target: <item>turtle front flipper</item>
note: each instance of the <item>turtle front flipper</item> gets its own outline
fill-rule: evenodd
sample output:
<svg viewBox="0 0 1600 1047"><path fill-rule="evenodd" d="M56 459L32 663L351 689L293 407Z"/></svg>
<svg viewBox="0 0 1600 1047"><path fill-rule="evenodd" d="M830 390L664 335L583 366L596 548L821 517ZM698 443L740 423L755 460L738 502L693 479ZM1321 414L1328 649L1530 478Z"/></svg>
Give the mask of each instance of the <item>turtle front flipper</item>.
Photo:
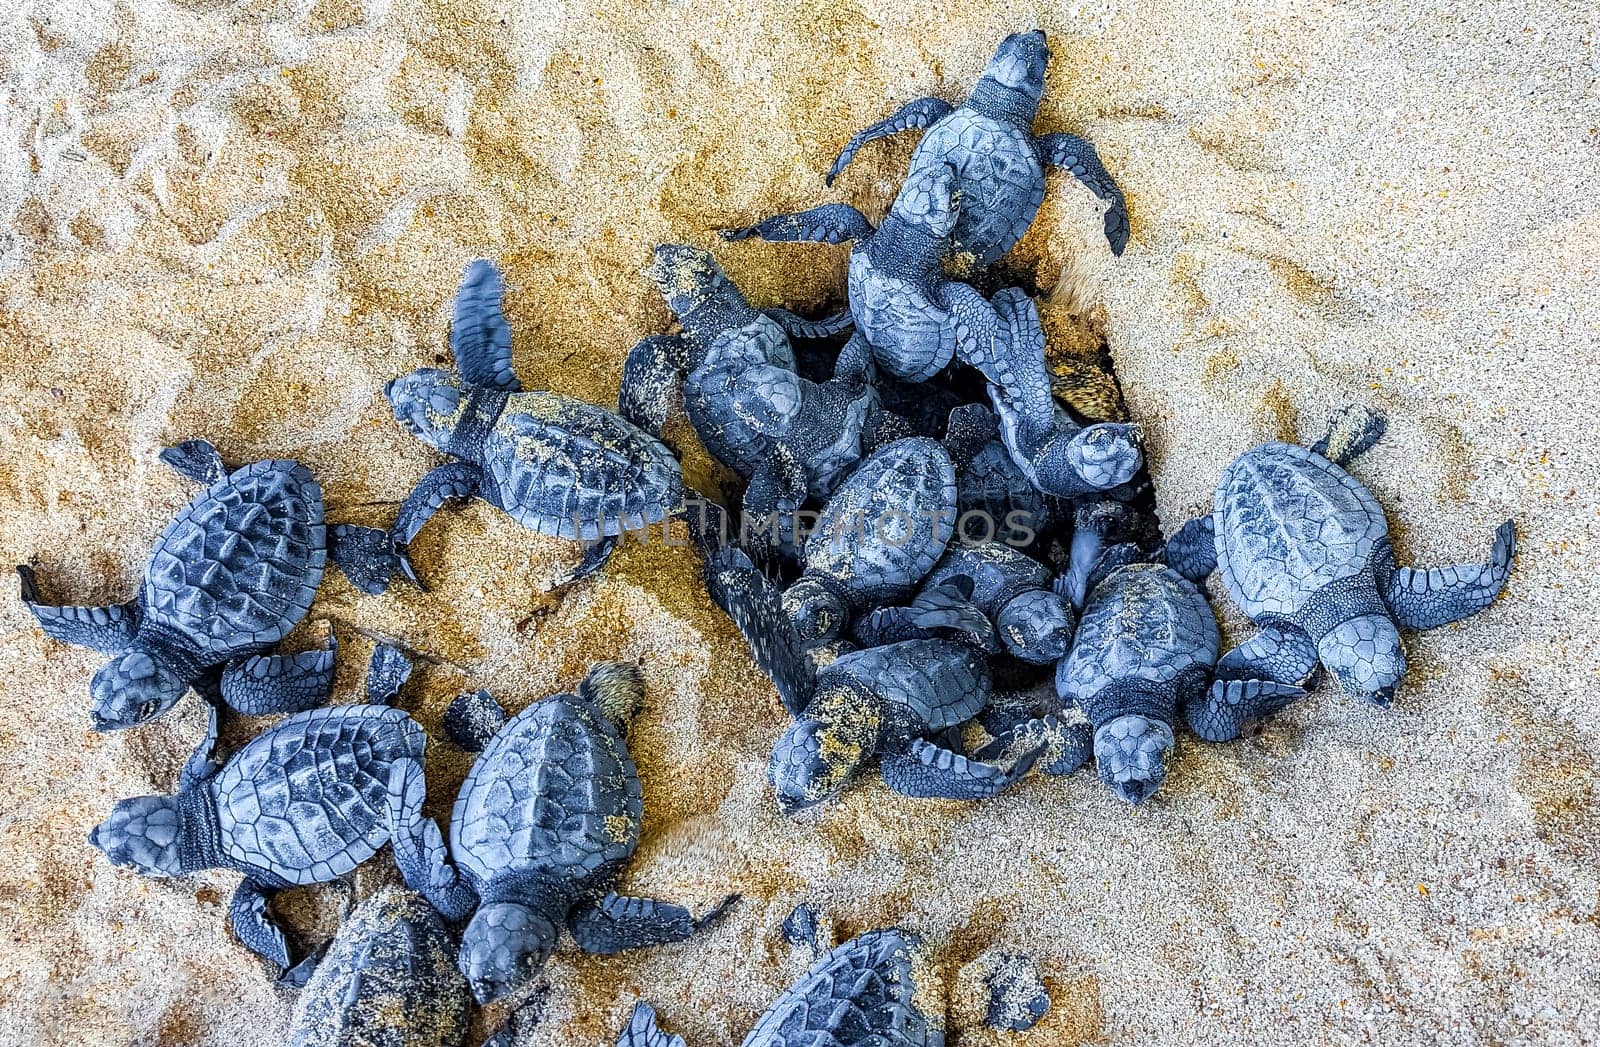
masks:
<svg viewBox="0 0 1600 1047"><path fill-rule="evenodd" d="M390 838L395 861L407 886L422 895L449 922L459 922L466 919L477 906L479 900L476 892L452 863L441 832L433 819L424 817L422 810L426 797L426 786L421 760L405 759L394 762L388 780Z"/></svg>
<svg viewBox="0 0 1600 1047"><path fill-rule="evenodd" d="M211 443L202 439L192 439L160 451L159 459L182 476L200 484L208 486L224 478L228 472L219 452Z"/></svg>
<svg viewBox="0 0 1600 1047"><path fill-rule="evenodd" d="M832 164L825 178L825 184L831 186L837 177L851 161L861 146L909 130L925 130L952 111L952 106L941 99L933 97L922 97L908 102L894 114L864 129L852 137Z"/></svg>
<svg viewBox="0 0 1600 1047"><path fill-rule="evenodd" d="M844 333L854 326L853 314L847 307L829 316L814 320L803 317L787 309L779 307L769 307L761 311L779 324L790 338L810 340L824 340Z"/></svg>
<svg viewBox="0 0 1600 1047"><path fill-rule="evenodd" d="M972 589L971 580L958 576L921 591L908 606L877 609L857 619L853 627L853 636L863 647L878 647L906 640L942 637L964 641L988 653L998 653L1000 646L992 621L971 601Z"/></svg>
<svg viewBox="0 0 1600 1047"><path fill-rule="evenodd" d="M1349 404L1330 418L1325 434L1310 449L1342 467L1347 466L1379 441L1386 431L1387 419L1382 413L1359 404Z"/></svg>
<svg viewBox="0 0 1600 1047"><path fill-rule="evenodd" d="M1488 562L1481 564L1461 564L1443 568L1421 569L1395 567L1393 549L1386 543L1375 556L1379 590L1399 626L1411 630L1428 629L1463 619L1488 607L1504 588L1515 553L1515 524L1508 519L1498 527Z"/></svg>
<svg viewBox="0 0 1600 1047"><path fill-rule="evenodd" d="M689 341L681 336L656 335L644 338L631 349L624 363L618 402L618 412L621 417L660 440L667 419L674 391L680 388L684 373L692 368L694 352Z"/></svg>
<svg viewBox="0 0 1600 1047"><path fill-rule="evenodd" d="M409 559L409 545L436 512L452 501L468 499L482 494L483 472L474 464L457 461L438 466L424 476L405 499L390 532L402 572L417 585L422 586Z"/></svg>
<svg viewBox="0 0 1600 1047"><path fill-rule="evenodd" d="M653 899L623 896L613 891L575 909L569 917L568 924L575 941L586 953L606 955L631 949L672 943L685 940L724 912L739 896L730 894L699 919L683 906Z"/></svg>
<svg viewBox="0 0 1600 1047"><path fill-rule="evenodd" d="M381 643L376 646L369 662L366 678L366 699L369 704L389 706L393 704L404 684L409 680L414 668L411 658L399 648L391 644Z"/></svg>
<svg viewBox="0 0 1600 1047"><path fill-rule="evenodd" d="M337 524L328 529L328 557L345 575L354 586L365 593L378 594L386 591L391 580L402 574L415 581L409 561L401 550L397 549L389 533L380 529L349 524Z"/></svg>
<svg viewBox="0 0 1600 1047"><path fill-rule="evenodd" d="M1300 687L1261 679L1219 680L1213 682L1210 688L1184 702L1184 718L1196 735L1206 741L1223 742L1239 738L1246 724L1264 719L1306 696L1307 691Z"/></svg>
<svg viewBox="0 0 1600 1047"><path fill-rule="evenodd" d="M42 602L35 571L27 565L17 565L17 572L21 589L21 598L44 632L53 639L108 654L115 654L129 649L133 644L138 625L138 601L100 607L50 605Z"/></svg>
<svg viewBox="0 0 1600 1047"><path fill-rule="evenodd" d="M1104 220L1105 235L1114 254L1120 256L1126 247L1131 231L1124 195L1100 160L1093 144L1080 137L1063 133L1054 133L1037 137L1036 144L1044 163L1067 171L1109 205Z"/></svg>
<svg viewBox="0 0 1600 1047"><path fill-rule="evenodd" d="M798 557L798 551L794 533L797 513L807 500L808 488L806 468L786 444L777 443L751 476L743 498L743 510L747 520L755 521L760 531L771 536L771 541L758 543L746 551L764 568L774 568L778 556Z"/></svg>
<svg viewBox="0 0 1600 1047"><path fill-rule="evenodd" d="M233 894L230 905L229 917L235 937L250 950L275 965L281 973L292 967L288 942L282 930L272 919L268 911L269 889L258 881L246 876Z"/></svg>
<svg viewBox="0 0 1600 1047"><path fill-rule="evenodd" d="M442 725L447 737L462 750L469 752L481 752L504 724L507 717L503 708L488 690L481 689L474 692L464 692L452 701L445 714Z"/></svg>
<svg viewBox="0 0 1600 1047"><path fill-rule="evenodd" d="M327 701L334 681L337 639L330 630L325 647L288 655L258 655L232 661L224 668L220 683L221 698L230 708L247 715L257 716L278 713L293 713L316 707Z"/></svg>
<svg viewBox="0 0 1600 1047"><path fill-rule="evenodd" d="M450 337L450 347L459 373L466 382L476 386L497 388L512 392L519 391L521 387L512 370L511 331L502 310L504 286L500 272L493 262L479 258L466 267L454 301Z"/></svg>
<svg viewBox="0 0 1600 1047"><path fill-rule="evenodd" d="M913 739L903 751L883 755L881 771L885 784L892 790L908 797L961 800L976 800L995 797L1026 775L1049 746L1034 733L1023 733L1020 727L1007 741L1013 743L990 750L987 759L964 755L921 738Z"/></svg>
<svg viewBox="0 0 1600 1047"><path fill-rule="evenodd" d="M810 700L815 688L814 667L783 606L780 595L741 549L730 546L709 559L706 566L708 591L712 599L732 620L743 636L755 662L772 680L786 710L793 716L799 716Z"/></svg>
<svg viewBox="0 0 1600 1047"><path fill-rule="evenodd" d="M1224 655L1217 664L1216 676L1224 680L1267 680L1294 687L1311 687L1319 673L1320 663L1317 648L1309 636L1297 628L1281 626L1266 626L1249 639Z"/></svg>
<svg viewBox="0 0 1600 1047"><path fill-rule="evenodd" d="M183 792L215 775L221 765L214 760L220 732L221 704L219 698L209 693L216 688L201 683L196 685L196 689L208 702L208 724L206 733L186 761L180 773L178 791Z"/></svg>
<svg viewBox="0 0 1600 1047"><path fill-rule="evenodd" d="M1015 288L1000 291L991 303L970 285L948 280L937 287L938 302L949 312L948 322L953 326L956 358L980 371L1026 426L1042 430L1051 426L1056 414L1044 358L1045 342L1036 308L1023 292Z"/></svg>
<svg viewBox="0 0 1600 1047"><path fill-rule="evenodd" d="M665 1034L658 1026L656 1013L653 1006L641 1001L636 1004L627 1026L621 1031L615 1047L687 1047L681 1036Z"/></svg>
<svg viewBox="0 0 1600 1047"><path fill-rule="evenodd" d="M757 238L770 242L817 242L833 244L866 241L874 232L873 225L855 208L842 202L823 205L800 212L776 215L746 227L721 230L720 235L726 240L734 241Z"/></svg>
<svg viewBox="0 0 1600 1047"><path fill-rule="evenodd" d="M1164 562L1185 578L1194 582L1202 581L1218 567L1214 530L1214 517L1210 512L1184 524L1167 542L1157 556L1157 562Z"/></svg>
<svg viewBox="0 0 1600 1047"><path fill-rule="evenodd" d="M600 570L606 565L621 543L622 535L610 535L582 544L582 556L577 566L564 576L558 576L553 583L553 588L559 589L572 584Z"/></svg>

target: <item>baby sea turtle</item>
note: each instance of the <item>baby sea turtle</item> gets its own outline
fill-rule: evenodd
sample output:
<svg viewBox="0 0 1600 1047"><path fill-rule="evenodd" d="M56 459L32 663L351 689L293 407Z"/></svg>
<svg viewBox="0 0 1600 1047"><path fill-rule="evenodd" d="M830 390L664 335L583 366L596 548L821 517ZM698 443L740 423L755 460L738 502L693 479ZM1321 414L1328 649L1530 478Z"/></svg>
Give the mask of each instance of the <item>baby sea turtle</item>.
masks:
<svg viewBox="0 0 1600 1047"><path fill-rule="evenodd" d="M958 587L963 602L992 621L1001 645L1014 656L1035 665L1053 664L1067 653L1076 619L1069 603L1052 589L1052 571L1016 548L997 541L972 544L953 542L939 563L924 579L919 597L910 607L881 608L868 615L872 630L945 627L944 618L929 614L928 598L945 594L942 604L947 605L952 588ZM958 604L949 610L959 616L966 608Z"/></svg>
<svg viewBox="0 0 1600 1047"><path fill-rule="evenodd" d="M572 578L585 576L605 564L624 531L640 531L680 511L684 493L678 463L666 445L608 410L552 392L524 392L512 371L510 330L501 308L504 285L495 264L479 259L467 266L455 301L450 341L458 371L422 367L390 382L384 389L398 420L419 439L456 459L427 473L405 500L393 528L408 574L412 571L404 550L438 509L451 500L479 496L534 532L592 542Z"/></svg>
<svg viewBox="0 0 1600 1047"><path fill-rule="evenodd" d="M415 858L433 870L428 898L452 922L471 918L463 933L458 962L480 1004L496 1000L524 987L548 960L564 923L584 951L603 954L683 940L732 902L731 896L699 920L680 905L619 895L607 889L637 849L642 815L642 787L621 730L643 702L643 680L636 666L597 662L575 694L558 694L534 703L507 721L490 738L473 740L483 748L459 793L451 814L449 861L438 826L429 819L401 841L420 841L423 851Z"/></svg>
<svg viewBox="0 0 1600 1047"><path fill-rule="evenodd" d="M938 966L920 936L897 928L869 931L825 953L771 1005L744 1040L741 1047L943 1047L945 1040L944 988ZM642 1003L637 1006L618 1043L619 1047L680 1047L682 1040L659 1031L653 1009Z"/></svg>
<svg viewBox="0 0 1600 1047"><path fill-rule="evenodd" d="M904 600L943 554L954 531L956 498L955 463L945 446L924 436L896 440L873 453L831 496L803 547L804 574L784 593L783 603L803 640L810 645L836 638L854 613L861 608Z"/></svg>
<svg viewBox="0 0 1600 1047"><path fill-rule="evenodd" d="M1351 407L1333 421L1326 436L1311 448L1272 442L1247 451L1231 462L1217 485L1212 513L1184 527L1168 545L1169 560L1191 577L1202 577L1219 565L1230 597L1262 631L1223 658L1218 675L1263 677L1290 684L1308 684L1323 665L1336 677L1345 693L1387 708L1407 665L1399 629L1427 629L1463 619L1489 606L1503 589L1514 556L1515 526L1509 519L1498 527L1488 563L1429 569L1398 568L1390 541L1385 514L1369 490L1342 468L1380 438L1385 421L1372 411ZM1215 694L1189 711L1190 724L1199 736L1213 741L1237 737L1243 723L1281 707Z"/></svg>
<svg viewBox="0 0 1600 1047"><path fill-rule="evenodd" d="M1059 747L1053 722L1029 721L966 756L934 736L974 719L990 700L990 674L984 653L968 644L941 638L911 640L840 654L818 671L786 614L778 594L739 549L729 547L708 562L708 590L743 633L755 661L772 679L785 708L797 719L776 745L769 766L769 780L786 815L837 797L865 762L878 755L885 784L903 795L926 798L977 799L994 796L1028 773L1039 759Z"/></svg>
<svg viewBox="0 0 1600 1047"><path fill-rule="evenodd" d="M96 672L90 684L94 729L107 732L146 723L165 713L191 687L211 702L251 715L302 710L325 702L334 673L334 647L294 654L268 654L306 616L330 557L363 591L382 592L399 563L385 532L371 528L325 524L322 491L305 466L285 459L260 461L229 472L215 448L204 440L192 440L162 452L162 460L190 479L207 485L157 537L136 599L106 607L55 606L43 603L32 568L18 566L23 600L48 636L115 656Z"/></svg>
<svg viewBox="0 0 1600 1047"><path fill-rule="evenodd" d="M859 462L879 418L876 394L859 367L842 366L829 381L815 383L797 374L795 355L784 329L770 314L754 309L706 250L670 244L657 247L650 274L685 330L680 336L652 336L636 345L626 361L619 403L622 416L659 436L674 389L682 385L685 408L703 444L712 455L750 481L744 507L752 515L797 510L807 497L825 498Z"/></svg>
<svg viewBox="0 0 1600 1047"><path fill-rule="evenodd" d="M735 240L756 237L771 241L855 242L849 265L848 294L851 315L875 362L895 379L925 383L945 369L954 358L977 369L1027 416L1049 419L1052 386L1045 362L1043 338L1027 339L1029 313L1038 327L1033 302L1018 288L1001 289L990 301L969 284L946 277L942 265L957 218L955 169L942 163L913 168L879 230L849 204L830 204L795 214L777 215L750 227L723 231L723 237Z"/></svg>
<svg viewBox="0 0 1600 1047"><path fill-rule="evenodd" d="M289 1047L460 1047L468 1031L470 999L467 982L455 965L455 943L440 917L419 894L389 886L360 904L345 921L297 1000L289 1032Z"/></svg>
<svg viewBox="0 0 1600 1047"><path fill-rule="evenodd" d="M421 817L424 732L404 711L382 705L366 704L311 709L288 718L253 739L221 765L192 760L177 795L124 798L88 838L115 864L153 877L176 877L211 868L233 869L245 874L229 905L233 931L247 947L282 968L290 967L289 943L267 913L268 894L277 889L331 881L346 875ZM395 856L408 885L421 891L426 885L428 869L411 863L398 847Z"/></svg>
<svg viewBox="0 0 1600 1047"><path fill-rule="evenodd" d="M970 255L979 267L992 263L1023 237L1044 199L1046 165L1067 169L1108 206L1103 225L1113 253L1121 255L1130 233L1124 197L1088 141L1069 134L1032 135L1031 130L1043 93L1045 72L1050 55L1042 29L1006 37L967 100L958 108L932 96L912 100L891 116L855 135L838 156L826 177L830 185L862 145L910 129L926 129L911 158L911 175L940 164L956 170L962 207L952 235L956 252Z"/></svg>
<svg viewBox="0 0 1600 1047"><path fill-rule="evenodd" d="M1093 585L1070 653L1056 668L1057 695L1083 712L1093 732L1093 750L1102 780L1127 802L1140 803L1158 790L1166 776L1166 764L1173 746L1177 708L1206 700L1220 640L1212 609L1194 584L1164 565L1144 563L1119 567ZM1270 682L1233 680L1216 684L1215 691L1253 700L1287 702L1304 694L1303 690Z"/></svg>

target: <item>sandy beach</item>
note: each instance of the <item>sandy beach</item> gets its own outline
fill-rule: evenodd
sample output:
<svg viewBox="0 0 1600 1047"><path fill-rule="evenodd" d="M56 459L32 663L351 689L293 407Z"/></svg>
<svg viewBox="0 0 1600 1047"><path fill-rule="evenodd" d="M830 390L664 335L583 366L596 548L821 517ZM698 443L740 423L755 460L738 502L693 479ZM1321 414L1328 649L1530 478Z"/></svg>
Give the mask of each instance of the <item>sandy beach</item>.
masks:
<svg viewBox="0 0 1600 1047"><path fill-rule="evenodd" d="M1600 58L1594 5L1530 0L945 5L435 0L16 0L0 21L0 564L34 564L50 597L92 605L133 596L153 538L195 489L156 460L163 445L204 435L233 463L294 456L323 483L330 519L382 525L437 456L395 424L381 386L407 369L446 361L449 301L464 263L485 255L503 264L521 381L612 406L628 347L672 320L643 271L657 242L709 245L752 300L815 314L842 301L845 249L717 242L713 229L839 199L878 219L904 173L914 136L866 147L832 190L821 177L850 134L921 94L960 100L1006 32L1043 26L1054 54L1037 129L1087 135L1127 195L1134 237L1121 259L1107 249L1096 199L1062 174L1013 261L1037 274L1054 352L1107 345L1147 450L1167 531L1202 509L1225 462L1262 439L1316 437L1331 409L1356 400L1388 413L1388 437L1351 469L1385 504L1403 563L1478 561L1499 521L1517 520L1520 555L1503 599L1477 618L1409 639L1410 677L1388 713L1321 690L1251 738L1220 747L1183 737L1164 791L1134 810L1084 771L971 805L905 800L869 778L817 817L782 820L763 776L786 715L682 548L628 546L595 578L553 593L577 548L528 533L484 503L441 514L413 546L429 587L365 596L331 571L295 646L328 621L341 641L337 701L358 700L376 636L429 654L401 701L434 735L453 695L487 686L511 709L573 685L598 657L639 661L648 699L630 738L645 787L645 836L623 886L704 908L731 891L744 896L721 923L686 944L591 958L566 943L549 965L543 1018L518 1040L525 1047L607 1046L641 995L694 1047L730 1047L809 960L776 930L801 900L828 914L842 937L895 922L929 937L948 977L993 944L1038 957L1055 1005L1031 1033L989 1032L955 992L951 1045L1600 1044L1600 613ZM226 929L232 872L155 882L112 867L84 838L118 797L169 790L205 723L193 696L156 724L116 735L89 731L87 683L100 658L44 638L12 589L0 616L0 1043L53 1045L280 1045L294 1001ZM330 936L351 892L328 886L280 898L299 941ZM440 737L429 749L430 812L444 818L470 758ZM708 488L725 479L675 415L687 481ZM355 875L357 898L396 876L383 854ZM1249 629L1222 597L1224 636ZM234 722L230 745L265 725Z"/></svg>

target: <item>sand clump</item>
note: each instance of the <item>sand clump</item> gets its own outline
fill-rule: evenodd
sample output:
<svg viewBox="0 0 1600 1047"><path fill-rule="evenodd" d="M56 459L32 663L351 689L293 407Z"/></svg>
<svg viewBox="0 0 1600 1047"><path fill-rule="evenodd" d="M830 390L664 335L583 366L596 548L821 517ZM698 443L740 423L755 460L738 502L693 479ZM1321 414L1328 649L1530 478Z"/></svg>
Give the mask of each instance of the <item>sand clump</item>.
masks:
<svg viewBox="0 0 1600 1047"><path fill-rule="evenodd" d="M1574 3L1193 5L594 4L464 0L20 0L0 23L0 563L37 563L48 594L85 603L131 596L151 540L193 489L155 461L161 445L201 434L233 461L295 455L325 485L331 518L381 524L436 457L392 422L380 392L389 377L443 360L448 300L466 260L491 254L506 267L516 366L525 384L611 404L627 347L670 319L642 270L660 240L710 245L754 301L819 311L841 300L843 248L716 244L711 229L838 198L879 219L903 171L912 140L873 144L829 192L820 175L850 133L921 93L960 98L1004 32L1042 24L1055 54L1038 128L1088 134L1127 194L1135 239L1121 260L1109 257L1092 196L1060 175L1017 260L1039 270L1054 351L1093 355L1104 340L1148 447L1167 528L1201 508L1224 462L1259 439L1317 433L1331 408L1356 398L1390 413L1390 436L1355 468L1389 510L1402 558L1428 564L1480 557L1498 520L1517 517L1523 548L1505 597L1482 616L1414 639L1408 685L1386 715L1322 691L1255 737L1221 748L1183 740L1166 789L1148 808L1129 810L1085 772L976 805L907 802L869 779L808 821L780 820L762 772L785 716L683 549L626 547L602 575L559 595L548 590L578 555L481 505L440 515L415 546L432 591L365 596L330 576L313 611L340 634L339 700L356 700L374 634L431 654L403 699L432 733L455 692L486 685L511 708L577 683L594 658L638 660L646 671L646 704L632 731L645 791L644 841L623 886L704 908L732 890L745 896L714 931L686 944L615 957L555 956L543 1019L522 1042L573 1047L609 1042L641 994L696 1047L734 1044L806 962L778 942L778 923L802 899L830 915L843 937L894 921L946 945L949 973L996 940L1038 957L1056 1004L1022 1043L1586 1043L1600 1038L1595 706L1600 466L1592 435L1600 299L1595 12ZM133 734L88 733L86 684L97 657L44 640L13 596L3 618L0 877L0 1042L272 1045L282 1042L293 1005L225 930L228 872L158 883L113 870L83 840L116 797L167 789L204 724L196 702ZM329 935L343 898L328 889L290 893L290 922L309 941ZM444 816L469 759L440 739L429 752L430 813ZM672 433L696 486L720 475L682 427ZM385 879L382 856L356 878L363 893Z"/></svg>

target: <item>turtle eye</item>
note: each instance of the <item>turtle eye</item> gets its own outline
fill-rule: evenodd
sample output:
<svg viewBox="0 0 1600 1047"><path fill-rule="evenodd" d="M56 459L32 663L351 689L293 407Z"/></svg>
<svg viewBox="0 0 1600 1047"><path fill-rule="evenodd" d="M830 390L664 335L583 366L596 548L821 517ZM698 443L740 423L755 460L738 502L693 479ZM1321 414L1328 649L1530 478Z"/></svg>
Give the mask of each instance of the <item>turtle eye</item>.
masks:
<svg viewBox="0 0 1600 1047"><path fill-rule="evenodd" d="M141 722L150 719L156 712L158 707L158 703L154 698L143 703L139 709L138 718Z"/></svg>

